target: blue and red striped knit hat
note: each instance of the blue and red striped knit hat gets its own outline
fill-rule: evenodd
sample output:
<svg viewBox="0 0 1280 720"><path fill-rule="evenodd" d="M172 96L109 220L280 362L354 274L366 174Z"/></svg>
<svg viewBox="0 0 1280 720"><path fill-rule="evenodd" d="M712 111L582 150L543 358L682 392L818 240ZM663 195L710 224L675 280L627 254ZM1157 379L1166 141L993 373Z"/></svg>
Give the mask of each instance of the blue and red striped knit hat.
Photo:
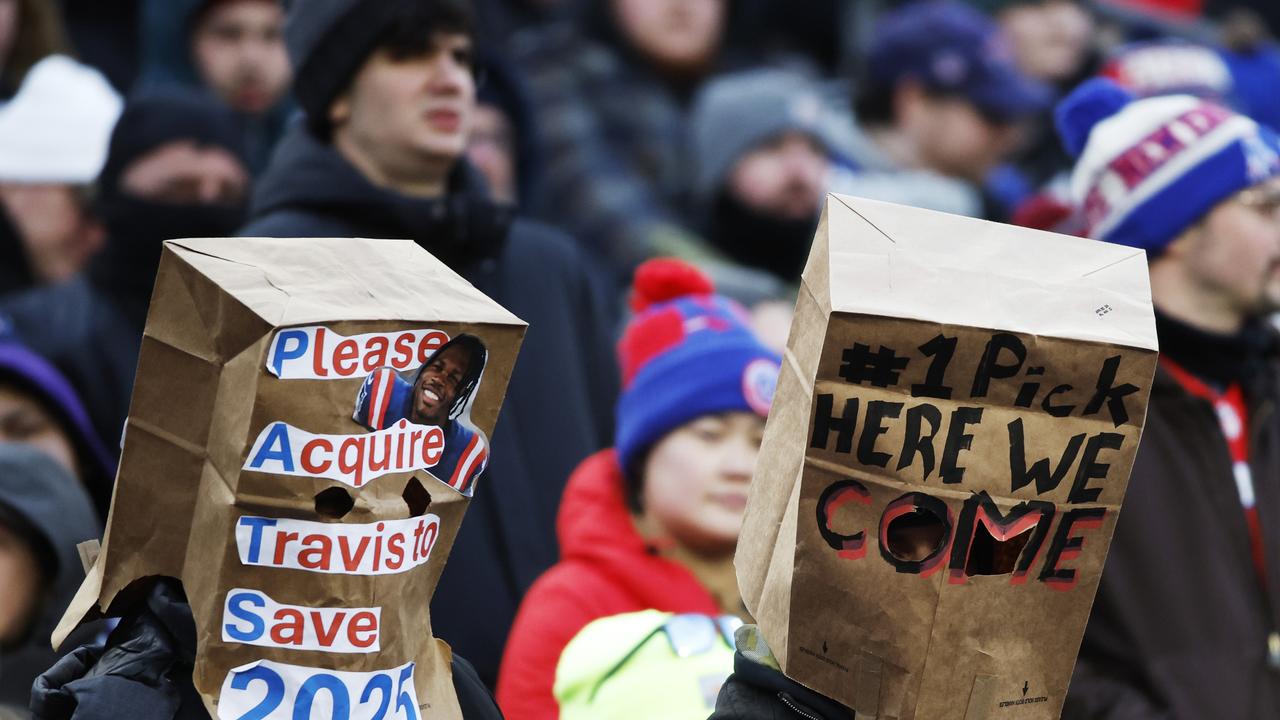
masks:
<svg viewBox="0 0 1280 720"><path fill-rule="evenodd" d="M1252 120L1219 105L1186 94L1139 99L1109 79L1095 78L1081 85L1059 104L1054 117L1065 148L1078 158L1071 181L1073 201L1082 209L1091 238L1144 249L1153 257L1217 205L1235 193L1280 174L1280 137Z"/></svg>
<svg viewBox="0 0 1280 720"><path fill-rule="evenodd" d="M703 416L734 411L748 411L767 417L776 384L780 358L757 339L749 326L745 310L734 301L714 293L713 283L695 267L674 259L655 259L642 264L636 272L630 304L636 315L628 325L618 347L623 376L623 392L617 407L615 445L620 465L629 475L640 470L633 465L642 459L655 442L677 427Z"/></svg>

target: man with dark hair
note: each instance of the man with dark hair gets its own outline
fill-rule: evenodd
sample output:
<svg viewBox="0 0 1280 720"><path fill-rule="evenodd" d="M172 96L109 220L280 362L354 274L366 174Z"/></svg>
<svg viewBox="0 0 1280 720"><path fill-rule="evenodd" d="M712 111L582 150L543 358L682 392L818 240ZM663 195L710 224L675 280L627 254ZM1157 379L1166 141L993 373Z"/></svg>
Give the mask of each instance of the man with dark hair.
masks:
<svg viewBox="0 0 1280 720"><path fill-rule="evenodd" d="M1083 84L1056 108L1057 127L1067 150L1078 158L1072 177L1072 202L1082 209L1090 238L1146 250L1160 353L1142 439L1135 458L1124 505L1081 646L1062 716L1069 719L1158 718L1274 718L1280 716L1280 558L1280 415L1280 338L1268 319L1280 309L1280 136L1250 119L1188 94L1138 99L1109 80L1095 79ZM1169 137L1161 157L1152 158L1151 146Z"/></svg>
<svg viewBox="0 0 1280 720"><path fill-rule="evenodd" d="M410 384L391 368L379 368L367 377L358 394L354 419L369 430L385 429L405 418L416 424L439 426L444 432L445 445L440 460L431 470L436 477L463 493L470 494L475 479L483 473L488 457L488 445L482 433L470 425L464 415L478 385L487 359L487 351L481 340L473 335L461 334L436 350L420 368L414 382Z"/></svg>
<svg viewBox="0 0 1280 720"><path fill-rule="evenodd" d="M433 630L474 663L484 681L493 684L504 642L520 598L535 577L556 561L555 514L566 480L576 463L601 446L611 431L610 415L617 381L609 350L611 320L600 311L602 294L574 243L557 232L512 217L510 209L491 200L477 172L463 158L475 111L476 85L472 70L472 18L463 0L295 0L286 24L286 43L296 70L294 92L306 119L290 128L254 193L251 224L241 232L250 236L410 238L530 325L493 440L494 449L486 475L493 485L473 500L431 605ZM547 408L556 408L555 422L548 422ZM550 377L570 378L573 382L547 382Z"/></svg>

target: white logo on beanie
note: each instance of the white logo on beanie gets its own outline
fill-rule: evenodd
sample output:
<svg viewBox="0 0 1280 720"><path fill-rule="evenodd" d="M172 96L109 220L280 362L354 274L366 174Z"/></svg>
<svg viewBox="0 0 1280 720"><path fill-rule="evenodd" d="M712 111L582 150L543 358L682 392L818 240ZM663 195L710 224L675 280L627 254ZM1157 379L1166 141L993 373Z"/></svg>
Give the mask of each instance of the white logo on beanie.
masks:
<svg viewBox="0 0 1280 720"><path fill-rule="evenodd" d="M780 366L771 359L761 358L755 360L748 364L743 373L743 393L748 406L759 415L767 416L770 410L775 393Z"/></svg>
<svg viewBox="0 0 1280 720"><path fill-rule="evenodd" d="M1280 155L1273 149L1256 136L1252 136L1245 139L1242 144L1246 158L1247 172L1251 181L1259 182L1275 175L1280 171Z"/></svg>

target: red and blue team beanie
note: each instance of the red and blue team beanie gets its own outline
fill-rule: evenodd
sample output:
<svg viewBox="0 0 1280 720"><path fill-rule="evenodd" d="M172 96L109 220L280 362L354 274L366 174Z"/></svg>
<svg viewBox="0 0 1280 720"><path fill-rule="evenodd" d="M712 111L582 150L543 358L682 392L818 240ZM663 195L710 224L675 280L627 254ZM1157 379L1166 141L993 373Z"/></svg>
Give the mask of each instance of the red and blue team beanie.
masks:
<svg viewBox="0 0 1280 720"><path fill-rule="evenodd" d="M1280 138L1263 126L1218 104L1186 94L1139 99L1109 79L1095 78L1081 85L1058 105L1054 117L1065 148L1078 158L1071 180L1072 199L1082 211L1091 238L1144 249L1153 257L1218 204L1235 193L1280 174Z"/></svg>
<svg viewBox="0 0 1280 720"><path fill-rule="evenodd" d="M766 417L771 406L781 358L761 343L750 329L746 312L736 302L714 293L713 283L692 265L673 259L655 259L642 264L636 271L630 306L635 313L618 346L624 388L617 407L615 446L620 464L628 476L638 477L638 463L658 440L681 425L706 415L745 410Z"/></svg>

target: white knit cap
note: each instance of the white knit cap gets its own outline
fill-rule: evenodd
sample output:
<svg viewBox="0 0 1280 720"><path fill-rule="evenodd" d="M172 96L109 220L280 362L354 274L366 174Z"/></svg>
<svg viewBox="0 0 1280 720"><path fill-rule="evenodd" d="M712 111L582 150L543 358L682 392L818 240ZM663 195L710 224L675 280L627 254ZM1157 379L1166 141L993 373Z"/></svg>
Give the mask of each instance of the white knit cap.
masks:
<svg viewBox="0 0 1280 720"><path fill-rule="evenodd" d="M0 108L0 182L68 184L76 185L89 184L96 178L106 159L110 136L123 104L120 97L99 72L64 56L54 55L45 58L30 69L17 93L9 103Z"/></svg>

